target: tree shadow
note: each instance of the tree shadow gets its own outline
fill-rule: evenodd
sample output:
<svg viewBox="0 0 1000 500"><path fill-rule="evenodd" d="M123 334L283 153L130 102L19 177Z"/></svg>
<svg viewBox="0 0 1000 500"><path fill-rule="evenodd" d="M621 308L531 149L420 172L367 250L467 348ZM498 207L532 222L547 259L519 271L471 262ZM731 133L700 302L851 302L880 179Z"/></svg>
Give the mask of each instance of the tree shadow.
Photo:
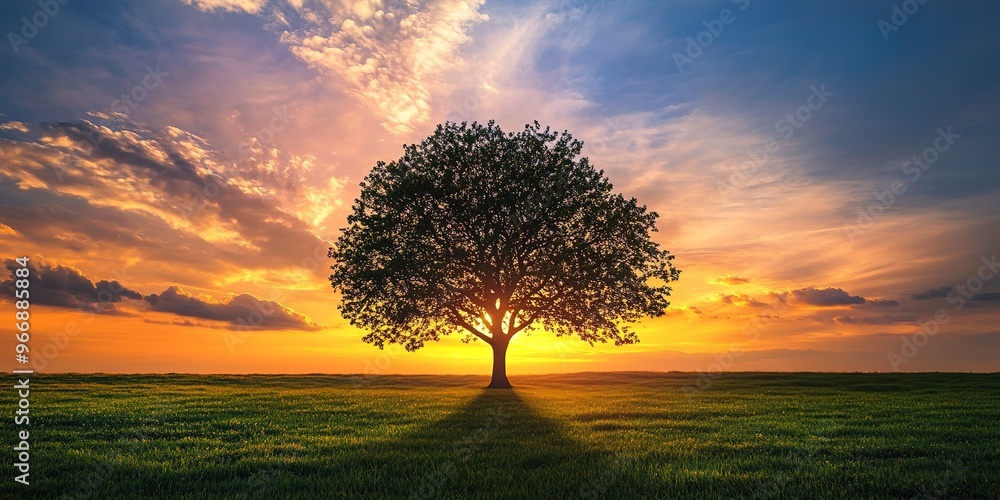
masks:
<svg viewBox="0 0 1000 500"><path fill-rule="evenodd" d="M325 450L328 460L298 464L292 472L302 480L318 475L336 478L340 495L404 498L599 498L618 495L611 492L635 491L625 467L612 453L586 446L570 437L562 423L538 414L516 391L484 390L481 394L443 418L399 438L359 443L348 451L342 446ZM306 484L300 483L295 490L301 493ZM316 492L330 494L328 488Z"/></svg>
<svg viewBox="0 0 1000 500"><path fill-rule="evenodd" d="M570 438L562 423L540 415L515 391L486 390L462 408L433 425L414 433L413 438L431 440L436 443L450 443L450 457L437 468L424 475L414 486L415 497L430 498L441 496L480 496L528 498L548 497L559 498L599 497L610 483L597 488L592 484L602 480L607 483L607 471L613 467L609 456L600 450L590 448Z"/></svg>

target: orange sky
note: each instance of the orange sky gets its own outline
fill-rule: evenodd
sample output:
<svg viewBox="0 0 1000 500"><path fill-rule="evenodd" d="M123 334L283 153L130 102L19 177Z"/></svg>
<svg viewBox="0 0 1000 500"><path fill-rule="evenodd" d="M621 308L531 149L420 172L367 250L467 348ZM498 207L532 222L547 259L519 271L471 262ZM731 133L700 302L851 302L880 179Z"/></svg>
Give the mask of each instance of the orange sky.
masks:
<svg viewBox="0 0 1000 500"><path fill-rule="evenodd" d="M335 310L340 297L329 288L325 247L339 235L361 180L376 161L399 158L402 144L418 141L444 120L495 120L507 131L537 120L586 142L584 153L627 197L634 196L661 215L656 240L676 255L681 274L665 317L640 322L637 346L593 346L540 332L515 338L508 353L509 374L607 370L947 370L998 371L1000 282L987 265L1000 249L996 172L982 166L990 136L972 96L946 106L919 99L895 104L889 78L911 78L913 61L894 45L883 49L900 74L863 75L830 48L747 39L755 30L784 29L781 41L797 40L805 25L750 17L682 72L667 57L656 68L639 58L680 49L706 14L689 6L579 6L548 3L500 6L478 0L329 3L195 0L151 2L131 22L127 47L95 34L111 29L97 17L124 14L65 12L63 30L51 29L0 63L29 82L7 83L0 124L0 257L28 257L48 282L33 282L38 298L32 307L32 357L35 369L48 372L345 373L490 373L489 347L448 339L413 353L373 348ZM858 218L895 180L908 187L869 220ZM939 146L937 161L913 181L911 155ZM11 353L4 367L15 368L12 322L0 323L0 352ZM95 307L102 280L119 283L127 293ZM950 317L929 340L914 334L941 309ZM252 332L237 331L258 310L271 311ZM938 138L951 123L961 136L953 145ZM0 316L14 317L10 297L0 297ZM782 120L798 111L801 128L782 128ZM973 284L980 283L957 303L957 286ZM636 39L603 36L629 28ZM801 67L775 61L824 60ZM914 340L922 346L894 364ZM144 96L123 105L122 92Z"/></svg>

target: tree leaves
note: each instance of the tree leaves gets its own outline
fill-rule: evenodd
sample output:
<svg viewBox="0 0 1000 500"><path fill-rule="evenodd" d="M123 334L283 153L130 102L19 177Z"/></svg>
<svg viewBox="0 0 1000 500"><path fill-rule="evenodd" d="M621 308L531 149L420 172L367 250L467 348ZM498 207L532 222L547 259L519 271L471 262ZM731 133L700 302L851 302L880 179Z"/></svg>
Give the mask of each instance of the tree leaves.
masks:
<svg viewBox="0 0 1000 500"><path fill-rule="evenodd" d="M492 344L505 343L517 333L541 325L559 335L575 335L588 343L613 341L617 345L638 342L635 335L621 324L663 314L671 290L668 285L680 275L671 263L673 256L650 239L658 215L612 191L613 185L581 155L583 144L565 132L557 134L535 122L519 133L506 134L492 121L486 124L446 123L419 144L404 146L404 156L390 163L379 162L362 183L346 228L329 254L335 261L329 281L344 296L339 311L354 325L369 331L363 340L383 348L386 343L399 343L411 351L452 332L463 331Z"/></svg>

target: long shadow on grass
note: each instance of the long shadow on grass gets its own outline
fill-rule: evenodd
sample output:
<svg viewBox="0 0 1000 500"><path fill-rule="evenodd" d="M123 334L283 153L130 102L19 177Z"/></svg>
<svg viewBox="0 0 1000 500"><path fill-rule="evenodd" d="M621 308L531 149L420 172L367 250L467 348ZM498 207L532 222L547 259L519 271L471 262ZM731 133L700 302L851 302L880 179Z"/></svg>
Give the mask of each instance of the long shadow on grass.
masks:
<svg viewBox="0 0 1000 500"><path fill-rule="evenodd" d="M339 456L324 467L327 474L336 476L346 494L417 498L455 497L590 498L602 497L614 491L630 490L622 465L606 452L588 448L568 437L560 422L539 415L514 391L485 391L468 403L439 421L421 428L399 439L368 443L346 449L328 450ZM299 471L310 475L319 471Z"/></svg>

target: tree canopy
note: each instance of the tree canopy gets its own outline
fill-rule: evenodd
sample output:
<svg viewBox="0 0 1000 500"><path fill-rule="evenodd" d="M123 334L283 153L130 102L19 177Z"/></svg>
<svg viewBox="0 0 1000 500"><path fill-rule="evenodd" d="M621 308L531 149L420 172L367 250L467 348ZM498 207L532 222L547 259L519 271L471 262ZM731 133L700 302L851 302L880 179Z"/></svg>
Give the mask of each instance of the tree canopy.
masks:
<svg viewBox="0 0 1000 500"><path fill-rule="evenodd" d="M342 294L341 313L354 325L369 332L362 339L381 348L395 342L412 351L451 333L465 333L465 342L480 339L494 347L494 386L508 386L505 371L498 381L496 353L501 364L511 337L539 326L560 336L574 335L589 343L612 342L619 346L639 341L627 325L645 316L661 316L669 304L670 284L680 273L670 262L674 257L651 239L658 215L636 201L615 193L609 180L582 155L583 144L567 132L556 133L535 123L516 133L505 133L492 121L486 124L445 123L419 144L405 145L403 157L388 163L380 161L365 178L346 227L328 255L333 259L331 285Z"/></svg>

